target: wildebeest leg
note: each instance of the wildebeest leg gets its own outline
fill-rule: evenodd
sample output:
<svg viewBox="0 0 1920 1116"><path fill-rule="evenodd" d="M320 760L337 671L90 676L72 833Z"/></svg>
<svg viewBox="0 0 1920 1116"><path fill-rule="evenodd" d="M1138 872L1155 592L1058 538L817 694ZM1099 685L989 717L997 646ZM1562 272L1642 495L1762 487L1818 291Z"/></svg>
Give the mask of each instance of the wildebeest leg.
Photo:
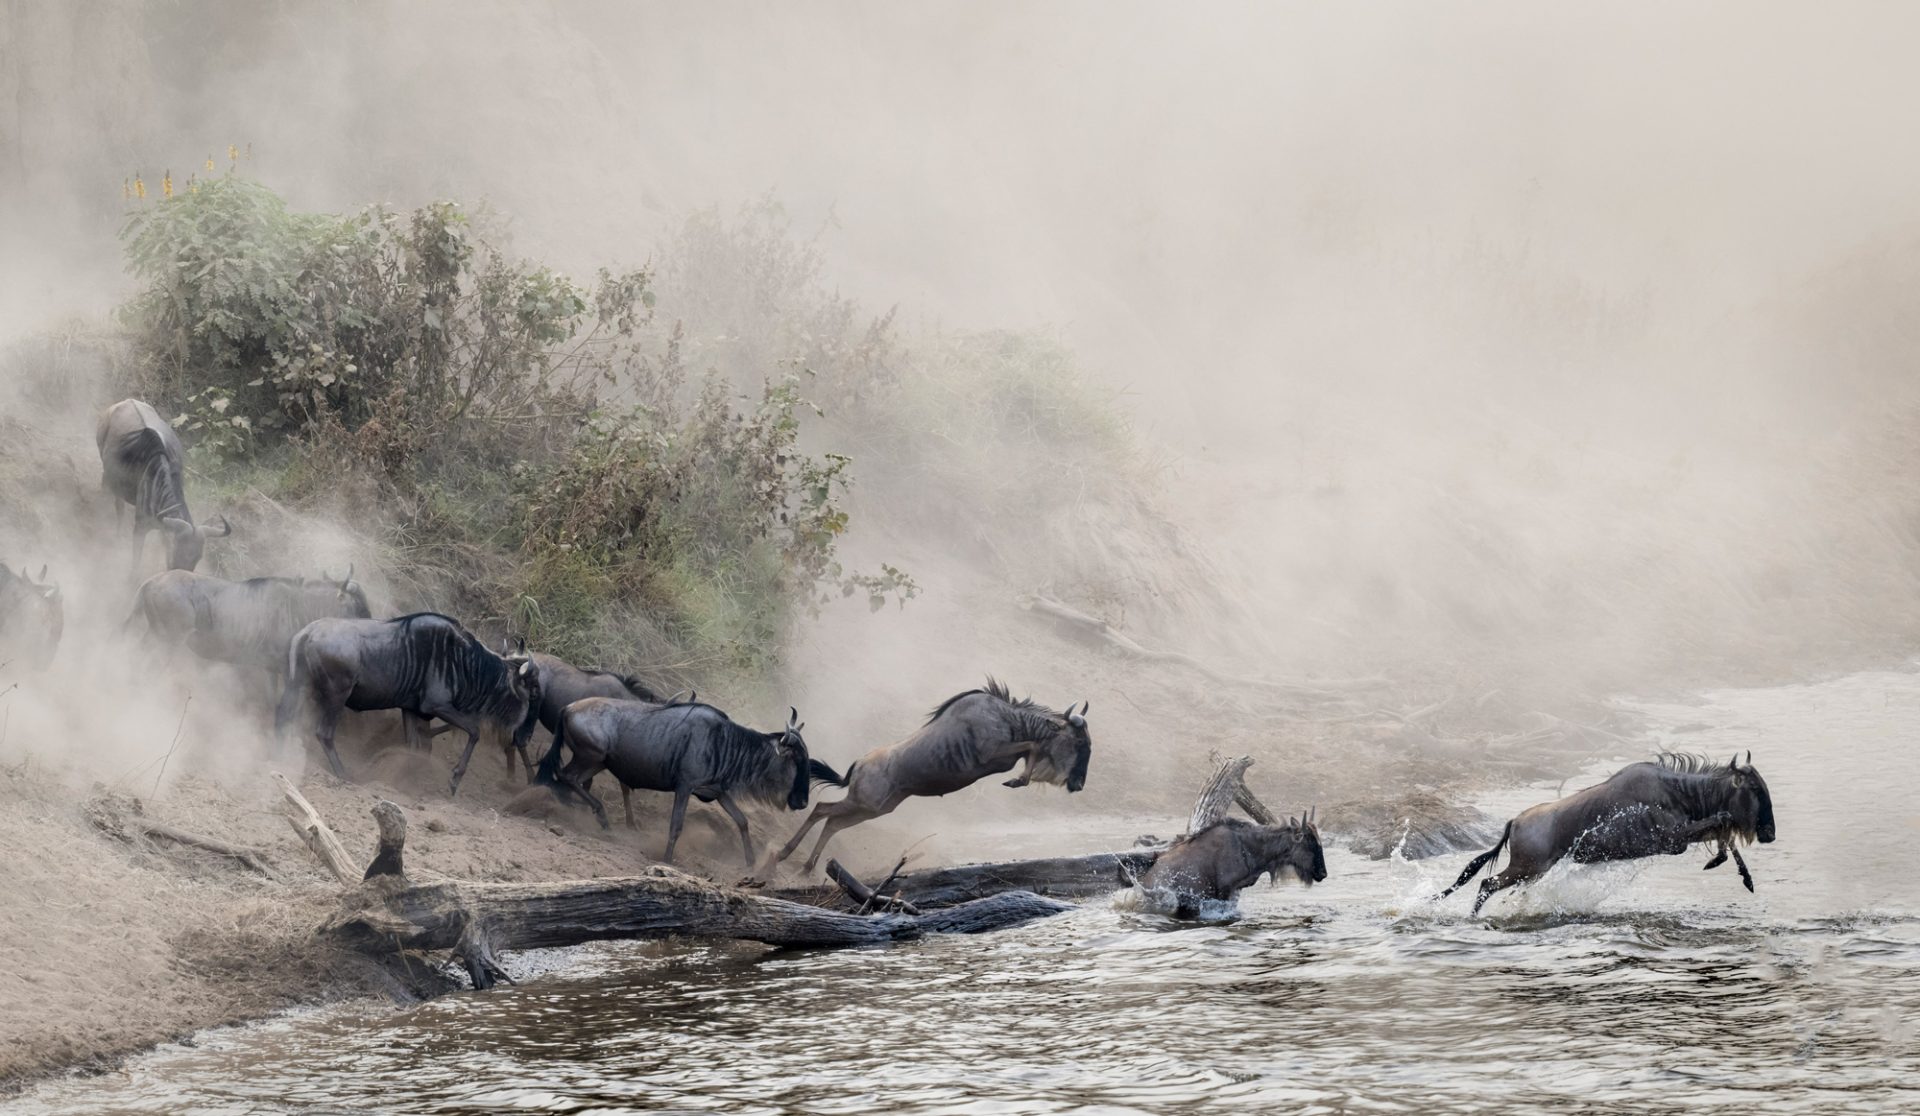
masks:
<svg viewBox="0 0 1920 1116"><path fill-rule="evenodd" d="M343 780L348 780L348 776L335 747L335 733L342 706L329 702L323 706L318 719L317 734L334 775Z"/></svg>
<svg viewBox="0 0 1920 1116"><path fill-rule="evenodd" d="M743 844L743 850L748 867L752 868L754 864L754 856L749 831L748 819L729 795L724 793L717 797L718 804L738 826Z"/></svg>
<svg viewBox="0 0 1920 1116"><path fill-rule="evenodd" d="M1003 786L1011 788L1018 788L1029 785L1032 767L1032 755L1030 751L1021 757L1023 762L1020 774L1016 777L1003 782Z"/></svg>
<svg viewBox="0 0 1920 1116"><path fill-rule="evenodd" d="M400 710L406 747L412 750L430 750L433 734L426 731L431 718L408 710Z"/></svg>
<svg viewBox="0 0 1920 1116"><path fill-rule="evenodd" d="M683 827L685 815L690 795L690 789L676 789L671 815L669 835L663 858L664 863L672 863L674 850Z"/></svg>
<svg viewBox="0 0 1920 1116"><path fill-rule="evenodd" d="M1719 845L1717 850L1711 859L1703 865L1703 870L1712 870L1726 861L1729 853L1729 846L1726 841L1722 840Z"/></svg>
<svg viewBox="0 0 1920 1116"><path fill-rule="evenodd" d="M1738 850L1729 844L1725 847L1732 855L1744 885L1750 893L1755 891L1754 883L1746 865Z"/></svg>
<svg viewBox="0 0 1920 1116"><path fill-rule="evenodd" d="M1505 872L1482 880L1474 905L1470 912L1470 917L1477 916L1482 907L1492 895L1526 881L1526 877L1510 876Z"/></svg>
<svg viewBox="0 0 1920 1116"><path fill-rule="evenodd" d="M468 738L464 749L452 772L449 787L449 796L455 796L479 741L479 723L463 723L442 711L437 713L452 726L458 727L467 733Z"/></svg>
<svg viewBox="0 0 1920 1116"><path fill-rule="evenodd" d="M818 862L826 845L834 834L841 830L871 819L876 815L864 812L850 812L831 816L826 821L814 849L803 867L805 872L811 873Z"/></svg>
<svg viewBox="0 0 1920 1116"><path fill-rule="evenodd" d="M631 789L624 784L620 784L626 826L630 829L638 829L631 806Z"/></svg>
<svg viewBox="0 0 1920 1116"><path fill-rule="evenodd" d="M781 849L775 860L776 864L782 862L792 855L810 829L818 822L827 817L832 816L829 812L831 808L840 804L822 802L816 804L801 826Z"/></svg>

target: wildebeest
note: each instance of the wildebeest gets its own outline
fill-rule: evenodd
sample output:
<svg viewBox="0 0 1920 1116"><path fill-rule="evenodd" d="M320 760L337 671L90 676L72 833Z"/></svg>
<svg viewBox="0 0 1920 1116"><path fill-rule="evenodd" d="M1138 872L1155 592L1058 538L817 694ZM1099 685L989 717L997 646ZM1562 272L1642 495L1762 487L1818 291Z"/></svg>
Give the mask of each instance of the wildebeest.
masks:
<svg viewBox="0 0 1920 1116"><path fill-rule="evenodd" d="M172 427L147 403L129 398L111 406L101 414L95 435L103 467L102 488L114 495L119 503L133 507L133 565L137 571L146 535L157 528L166 532L169 569L193 571L203 554L205 538L231 535L231 527L222 516L219 530L195 524L184 494L184 451Z"/></svg>
<svg viewBox="0 0 1920 1116"><path fill-rule="evenodd" d="M202 658L265 670L276 684L283 683L288 669L288 653L293 637L314 620L333 617L367 619L372 616L363 590L352 578L352 567L342 580L277 577L261 577L237 582L183 570L169 570L149 577L136 591L134 607L121 627L124 633L140 616L147 622L147 640L185 646Z"/></svg>
<svg viewBox="0 0 1920 1116"><path fill-rule="evenodd" d="M538 670L540 685L540 699L536 713L540 724L551 733L558 733L562 712L574 702L590 697L660 703L658 695L640 680L631 676L593 667L577 667L556 656L541 652L533 652L528 655Z"/></svg>
<svg viewBox="0 0 1920 1116"><path fill-rule="evenodd" d="M1476 915L1492 894L1539 877L1564 856L1580 864L1683 853L1693 842L1718 841L1721 850L1705 867L1717 867L1731 850L1745 886L1752 892L1754 883L1733 841L1775 841L1775 820L1767 784L1750 762L1745 765L1736 756L1723 765L1694 754L1664 753L1654 761L1630 764L1604 782L1552 802L1533 806L1509 821L1494 848L1474 858L1441 899L1462 886L1507 847L1511 849L1506 869L1482 882L1471 913Z"/></svg>
<svg viewBox="0 0 1920 1116"><path fill-rule="evenodd" d="M1325 863L1317 829L1310 814L1275 825L1262 825L1237 818L1223 818L1196 833L1178 838L1152 865L1137 883L1142 890L1164 890L1178 897L1178 916L1190 918L1198 913L1200 900L1229 901L1264 874L1277 881L1282 871L1289 871L1307 885L1326 879Z"/></svg>
<svg viewBox="0 0 1920 1116"><path fill-rule="evenodd" d="M872 750L849 767L845 779L832 781L849 789L840 801L819 803L777 856L780 862L790 856L816 821L826 822L804 870L811 872L833 833L889 813L910 796L941 796L964 788L985 777L1007 771L1024 759L1023 773L1003 785L1019 788L1033 781L1063 785L1071 793L1083 789L1092 748L1085 715L1087 705L1057 713L1026 699L1012 700L1006 687L989 678L986 687L957 694L940 705L918 731L900 742Z"/></svg>
<svg viewBox="0 0 1920 1116"><path fill-rule="evenodd" d="M64 627L64 602L58 586L47 581L47 568L43 566L37 579L30 577L24 567L18 574L0 564L0 662L16 661L28 669L42 670L49 664L57 649Z"/></svg>
<svg viewBox="0 0 1920 1116"><path fill-rule="evenodd" d="M670 862L682 829L689 797L718 803L739 828L748 866L754 861L748 822L735 797L782 802L792 811L807 807L811 781L842 784L839 774L809 756L796 710L791 709L787 726L779 733L764 733L739 725L715 707L700 703L660 704L593 697L570 704L563 713L560 729L541 766L541 778L565 792L577 793L590 804L603 828L608 826L604 807L587 786L601 769L610 772L624 787L670 792L675 796L664 860ZM563 770L558 765L563 742L573 755Z"/></svg>
<svg viewBox="0 0 1920 1116"><path fill-rule="evenodd" d="M386 620L332 618L316 620L297 632L288 653L288 682L276 713L276 729L283 730L298 718L312 726L336 775L346 776L334 746L334 734L341 710L397 709L416 718L438 717L468 733L465 750L453 770L448 792L455 795L477 744L480 728L491 721L506 735L506 762L511 771L516 750L525 759L526 739L537 720L528 713L538 702L538 669L525 655L497 655L456 620L436 613L418 613Z"/></svg>

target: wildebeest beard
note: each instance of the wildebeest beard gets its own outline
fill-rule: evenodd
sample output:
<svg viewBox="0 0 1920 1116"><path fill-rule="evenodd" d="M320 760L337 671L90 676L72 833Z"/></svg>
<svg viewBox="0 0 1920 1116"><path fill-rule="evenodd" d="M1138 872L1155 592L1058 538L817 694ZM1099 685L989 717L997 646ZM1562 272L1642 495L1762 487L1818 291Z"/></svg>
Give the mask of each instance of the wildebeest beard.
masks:
<svg viewBox="0 0 1920 1116"><path fill-rule="evenodd" d="M793 810L801 810L807 806L810 798L809 758L805 743L798 733L787 734L784 742L792 748L783 747L782 734L765 734L766 758L760 772L740 784L740 794L760 802Z"/></svg>

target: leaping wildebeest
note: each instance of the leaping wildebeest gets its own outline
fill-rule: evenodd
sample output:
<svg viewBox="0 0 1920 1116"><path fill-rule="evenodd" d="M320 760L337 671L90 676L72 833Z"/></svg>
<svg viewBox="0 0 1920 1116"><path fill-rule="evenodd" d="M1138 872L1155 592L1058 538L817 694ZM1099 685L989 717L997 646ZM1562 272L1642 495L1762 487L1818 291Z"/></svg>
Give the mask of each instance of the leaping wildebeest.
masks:
<svg viewBox="0 0 1920 1116"><path fill-rule="evenodd" d="M671 792L674 797L668 838L663 860L671 863L690 797L717 803L738 826L748 866L755 863L748 821L735 799L742 797L786 805L789 810L805 809L814 780L839 785L843 779L828 766L810 758L795 709L782 732L764 733L740 725L713 706L695 702L662 705L654 703L594 697L571 703L563 713L559 731L541 764L540 777L563 793L576 793L590 805L603 828L608 827L604 806L587 788L600 770L608 771L626 788ZM572 756L563 770L558 763L563 742Z"/></svg>
<svg viewBox="0 0 1920 1116"><path fill-rule="evenodd" d="M1720 848L1705 868L1718 867L1731 852L1747 890L1753 891L1752 878L1734 842L1775 841L1775 822L1768 785L1749 761L1744 765L1736 756L1723 765L1697 755L1665 752L1654 761L1633 763L1600 784L1576 792L1557 801L1533 806L1509 821L1494 848L1474 858L1442 898L1457 890L1508 847L1510 852L1507 868L1483 881L1471 912L1475 915L1493 894L1540 877L1558 860L1569 857L1580 864L1679 854L1696 842L1717 841Z"/></svg>
<svg viewBox="0 0 1920 1116"><path fill-rule="evenodd" d="M497 655L456 620L436 613L418 613L386 620L332 618L316 620L297 632L288 651L288 682L276 712L276 729L283 731L298 718L319 737L335 775L347 777L333 743L341 710L395 709L420 721L435 716L468 733L466 748L453 770L448 792L455 795L474 752L482 726L492 722L505 735L506 763L511 772L516 750L525 758L526 740L537 720L528 714L538 700L538 669L526 655Z"/></svg>
<svg viewBox="0 0 1920 1116"><path fill-rule="evenodd" d="M1194 834L1179 837L1154 862L1137 883L1142 890L1165 890L1178 898L1177 916L1190 919L1198 914L1200 900L1229 901L1264 874L1276 881L1283 872L1290 873L1309 886L1326 878L1325 860L1316 827L1310 814L1275 825L1262 825L1237 818L1223 818Z"/></svg>
<svg viewBox="0 0 1920 1116"><path fill-rule="evenodd" d="M137 618L146 618L146 639L176 646L183 645L202 658L266 671L275 685L276 697L289 669L288 653L294 636L313 621L326 618L370 619L371 613L362 587L353 580L351 564L345 578L317 580L286 577L260 577L237 582L183 570L168 570L148 578L137 588L134 605L121 629L125 633Z"/></svg>
<svg viewBox="0 0 1920 1116"><path fill-rule="evenodd" d="M29 670L42 670L49 664L57 649L64 627L64 605L59 587L47 580L47 568L43 566L37 579L30 577L24 567L18 574L0 564L0 662L17 659Z"/></svg>
<svg viewBox="0 0 1920 1116"><path fill-rule="evenodd" d="M1019 788L1035 781L1065 786L1072 793L1084 787L1092 747L1085 715L1089 703L1057 713L1028 699L1012 700L1007 687L989 678L986 687L955 695L936 708L922 728L900 742L872 750L849 766L844 779L829 781L849 788L842 800L819 803L778 854L776 863L790 857L814 823L825 821L820 837L804 867L811 872L834 833L889 813L911 796L944 796L1026 761L1021 774L1003 785Z"/></svg>
<svg viewBox="0 0 1920 1116"><path fill-rule="evenodd" d="M96 440L103 467L102 488L116 496L116 518L120 503L133 507L133 567L137 572L146 535L156 529L165 531L169 569L193 571L202 557L206 538L231 535L231 527L223 516L218 531L195 523L185 498L184 451L172 427L148 403L128 398L104 410L97 425Z"/></svg>

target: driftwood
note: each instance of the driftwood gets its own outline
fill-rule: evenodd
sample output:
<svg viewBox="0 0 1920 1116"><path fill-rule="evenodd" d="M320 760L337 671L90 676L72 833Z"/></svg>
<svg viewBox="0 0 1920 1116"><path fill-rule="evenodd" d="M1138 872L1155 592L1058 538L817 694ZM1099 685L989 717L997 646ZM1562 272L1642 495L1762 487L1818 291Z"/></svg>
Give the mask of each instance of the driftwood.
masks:
<svg viewBox="0 0 1920 1116"><path fill-rule="evenodd" d="M923 913L915 904L897 896L890 898L879 892L897 879L900 865L883 882L880 889L870 888L834 859L829 859L826 868L826 874L859 905L856 913L864 914L876 905L889 909L897 907L902 913L917 916Z"/></svg>
<svg viewBox="0 0 1920 1116"><path fill-rule="evenodd" d="M323 927L323 933L365 952L452 949L460 958L477 988L488 988L504 975L494 955L501 950L563 946L598 940L687 936L750 940L781 947L833 947L877 944L937 933L976 933L1002 929L1073 909L1072 905L1024 892L1006 892L921 916L887 913L862 917L716 885L662 866L634 877L546 883L501 884L444 882L402 887L386 877L372 881Z"/></svg>
<svg viewBox="0 0 1920 1116"><path fill-rule="evenodd" d="M404 855L405 821L397 807L382 801L372 811L381 827L381 847L362 884L321 931L362 951L379 954L399 950L453 950L478 989L508 978L495 956L501 950L563 946L595 940L685 936L742 939L783 947L825 947L873 944L937 933L978 933L1006 928L1073 909L1073 905L1026 892L1006 891L927 914L912 908L869 916L849 914L721 886L660 866L636 877L544 883L498 884L447 881L411 886L398 872ZM327 832L315 814L315 831Z"/></svg>
<svg viewBox="0 0 1920 1116"><path fill-rule="evenodd" d="M89 800L83 810L90 822L104 833L123 841L131 842L138 838L157 839L201 849L234 859L248 868L270 878L274 875L266 862L264 852L186 831L144 817L144 808L140 800L126 795L110 793Z"/></svg>
<svg viewBox="0 0 1920 1116"><path fill-rule="evenodd" d="M379 831L379 844L374 858L366 870L364 878L368 880L383 876L398 877L404 881L403 858L407 824L404 814L398 806L388 800L380 800L371 810Z"/></svg>
<svg viewBox="0 0 1920 1116"><path fill-rule="evenodd" d="M290 810L287 821L325 868L343 884L351 885L361 881L363 874L339 840L311 804L285 775L275 772L273 776Z"/></svg>
<svg viewBox="0 0 1920 1116"><path fill-rule="evenodd" d="M1152 844L1132 849L1081 856L1028 859L927 869L899 874L885 889L923 909L936 909L1017 888L1052 898L1069 899L1104 895L1133 885L1166 849L1166 844ZM1188 831L1193 832L1225 815L1230 805L1238 805L1261 824L1272 824L1273 813L1245 786L1242 776L1253 761L1247 757L1217 758L1219 766L1197 799ZM772 894L803 901L820 901L824 897L818 888L779 889Z"/></svg>
<svg viewBox="0 0 1920 1116"><path fill-rule="evenodd" d="M1022 599L1022 607L1049 617L1074 633L1090 638L1128 657L1144 661L1170 663L1186 667L1218 683L1264 690L1292 698L1327 701L1345 700L1344 693L1376 690L1388 685L1385 678L1337 679L1291 682L1229 675L1188 654L1147 648L1114 628L1108 621L1043 595L1034 595Z"/></svg>

